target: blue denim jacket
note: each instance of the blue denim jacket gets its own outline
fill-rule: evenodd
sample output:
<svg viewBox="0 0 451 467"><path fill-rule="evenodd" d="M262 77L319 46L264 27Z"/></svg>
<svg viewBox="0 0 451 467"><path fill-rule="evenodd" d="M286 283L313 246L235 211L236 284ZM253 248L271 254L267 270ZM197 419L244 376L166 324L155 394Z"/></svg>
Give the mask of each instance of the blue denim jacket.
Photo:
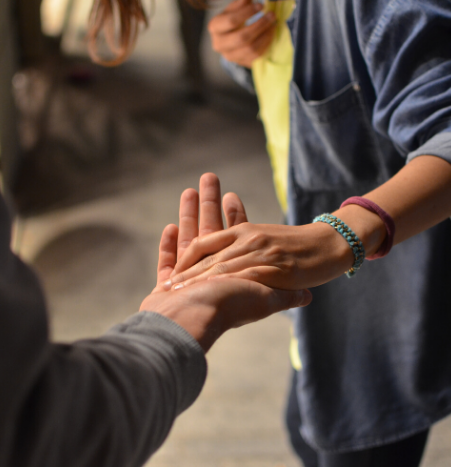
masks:
<svg viewBox="0 0 451 467"><path fill-rule="evenodd" d="M362 195L389 179L407 162L423 154L437 155L451 162L451 3L447 0L300 0L289 23L295 48L293 76L290 93L289 222L294 225L309 223L315 215L336 210L342 201L351 196ZM313 447L328 451L350 451L389 443L423 430L451 412L451 224L449 220L396 246L387 258L366 263L355 277L349 280L344 276L313 290L314 299L311 305L297 311L295 321L303 367L298 396L303 423L301 430L304 437Z"/></svg>
<svg viewBox="0 0 451 467"><path fill-rule="evenodd" d="M387 180L408 160L422 154L433 154L451 161L451 28L451 5L449 1L393 0L300 0L290 23L295 49L293 80L291 84L291 175L294 189L298 188L303 192L341 190L363 193Z"/></svg>

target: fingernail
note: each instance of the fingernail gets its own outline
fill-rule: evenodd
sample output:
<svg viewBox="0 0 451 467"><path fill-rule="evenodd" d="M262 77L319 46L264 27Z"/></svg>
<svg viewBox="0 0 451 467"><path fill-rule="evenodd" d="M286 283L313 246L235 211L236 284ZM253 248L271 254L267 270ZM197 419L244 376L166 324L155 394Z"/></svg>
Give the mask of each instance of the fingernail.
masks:
<svg viewBox="0 0 451 467"><path fill-rule="evenodd" d="M259 11L259 12L255 14L246 20L245 25L245 26L249 26L253 24L263 17L265 15L263 11Z"/></svg>
<svg viewBox="0 0 451 467"><path fill-rule="evenodd" d="M170 280L166 281L163 285L163 287L165 290L169 290L170 289L172 285L172 282L173 281Z"/></svg>
<svg viewBox="0 0 451 467"><path fill-rule="evenodd" d="M184 287L185 286L181 283L178 284L177 283L174 287L174 290L177 290Z"/></svg>
<svg viewBox="0 0 451 467"><path fill-rule="evenodd" d="M257 11L261 11L263 9L263 5L260 3L255 3L254 6L254 10Z"/></svg>

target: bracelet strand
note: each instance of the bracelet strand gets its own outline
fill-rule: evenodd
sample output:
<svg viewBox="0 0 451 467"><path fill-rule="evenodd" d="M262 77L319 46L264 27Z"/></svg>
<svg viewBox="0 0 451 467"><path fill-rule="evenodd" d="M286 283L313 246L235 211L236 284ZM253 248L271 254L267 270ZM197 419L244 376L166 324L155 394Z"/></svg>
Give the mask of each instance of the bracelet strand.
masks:
<svg viewBox="0 0 451 467"><path fill-rule="evenodd" d="M386 237L376 253L365 259L372 260L384 257L389 253L392 247L395 233L395 224L391 216L374 202L368 199L356 196L347 199L341 204L340 208L352 204L358 205L378 215L384 223L386 231Z"/></svg>
<svg viewBox="0 0 451 467"><path fill-rule="evenodd" d="M354 276L363 264L365 257L365 250L361 241L348 225L334 215L328 213L324 213L314 218L313 223L320 222L326 223L332 226L336 231L342 235L349 245L354 255L354 264L346 273L347 277L350 278Z"/></svg>

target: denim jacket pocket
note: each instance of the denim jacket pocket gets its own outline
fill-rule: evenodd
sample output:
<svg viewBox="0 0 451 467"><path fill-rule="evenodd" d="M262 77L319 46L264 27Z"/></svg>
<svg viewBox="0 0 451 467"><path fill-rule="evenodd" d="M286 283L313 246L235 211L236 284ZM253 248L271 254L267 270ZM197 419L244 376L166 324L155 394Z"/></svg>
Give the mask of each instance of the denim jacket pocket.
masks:
<svg viewBox="0 0 451 467"><path fill-rule="evenodd" d="M302 191L326 191L353 188L357 191L364 191L378 185L385 179L383 175L385 171L381 152L364 105L359 84L355 82L350 83L328 98L318 101L305 101L296 83L290 83L290 163L295 182Z"/></svg>

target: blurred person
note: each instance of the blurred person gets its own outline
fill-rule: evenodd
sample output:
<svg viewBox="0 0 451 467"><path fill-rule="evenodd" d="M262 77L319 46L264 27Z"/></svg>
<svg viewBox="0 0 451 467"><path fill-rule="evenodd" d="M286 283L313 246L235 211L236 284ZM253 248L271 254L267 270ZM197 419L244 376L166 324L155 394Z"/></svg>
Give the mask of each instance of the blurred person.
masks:
<svg viewBox="0 0 451 467"><path fill-rule="evenodd" d="M15 111L15 106L12 91L12 80L17 67L18 57L17 31L15 25L14 18L13 4L11 0L0 0L0 45L0 159L2 180L7 184L11 183L13 178L17 162L18 144Z"/></svg>
<svg viewBox="0 0 451 467"><path fill-rule="evenodd" d="M41 24L41 6L42 0L17 0L14 4L17 27L19 47L20 52L19 57L21 66L29 66L41 62L45 54L45 44Z"/></svg>
<svg viewBox="0 0 451 467"><path fill-rule="evenodd" d="M98 338L80 340L68 345L49 342L45 299L37 276L10 251L10 224L5 203L0 199L0 376L2 382L0 393L0 466L43 466L47 467L76 466L141 466L164 441L176 416L189 407L200 393L206 374L206 362L204 354L225 331L263 318L290 306L307 304L311 299L308 291L278 291L254 282L236 279L205 282L173 292L162 291L161 285L169 276L178 260L194 237L222 228L219 182L213 174L206 174L200 180L200 197L194 189L188 189L182 194L180 206L180 226L170 225L163 232L160 244L157 287L142 303L139 312ZM229 194L224 197L224 212L229 225L247 220L244 209L237 195ZM200 206L200 221L198 226L199 202Z"/></svg>
<svg viewBox="0 0 451 467"><path fill-rule="evenodd" d="M203 103L205 100L205 88L206 82L205 73L205 69L202 58L202 40L204 36L206 12L205 5L201 2L192 5L185 0L177 0L177 6L179 11L180 17L179 29L184 53L184 76L188 83L187 97L194 103Z"/></svg>

